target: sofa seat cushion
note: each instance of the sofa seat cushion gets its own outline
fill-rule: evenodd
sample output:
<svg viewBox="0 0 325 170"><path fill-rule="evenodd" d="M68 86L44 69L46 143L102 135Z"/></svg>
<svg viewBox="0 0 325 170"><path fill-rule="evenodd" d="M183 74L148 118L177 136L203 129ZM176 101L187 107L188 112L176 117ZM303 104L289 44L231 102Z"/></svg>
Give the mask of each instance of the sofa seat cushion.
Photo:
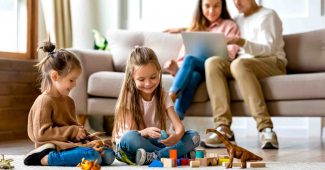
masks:
<svg viewBox="0 0 325 170"><path fill-rule="evenodd" d="M262 88L265 95L266 100L294 100L317 99L325 99L325 73L315 73L311 74L305 73L307 74L295 74L275 76L265 78L261 80ZM243 100L242 96L240 95L239 88L235 81L231 80L229 83L230 87L232 101Z"/></svg>
<svg viewBox="0 0 325 170"><path fill-rule="evenodd" d="M90 75L88 82L88 94L92 96L103 97L117 98L119 94L123 81L124 77L124 73L123 72L119 72L101 71L102 72L97 72ZM193 102L203 102L208 101L208 94L207 94L205 82L204 82L199 85L194 97ZM168 91L170 87L172 84L173 78L171 75L167 74L163 74L162 79L162 87Z"/></svg>

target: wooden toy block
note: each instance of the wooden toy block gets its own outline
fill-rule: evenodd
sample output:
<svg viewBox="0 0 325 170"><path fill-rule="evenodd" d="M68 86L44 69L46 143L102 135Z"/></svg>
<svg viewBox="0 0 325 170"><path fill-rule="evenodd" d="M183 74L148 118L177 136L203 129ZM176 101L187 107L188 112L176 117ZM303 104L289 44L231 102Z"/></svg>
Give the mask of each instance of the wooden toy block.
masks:
<svg viewBox="0 0 325 170"><path fill-rule="evenodd" d="M196 158L196 161L200 161L200 166L208 166L207 158Z"/></svg>
<svg viewBox="0 0 325 170"><path fill-rule="evenodd" d="M175 167L175 160L174 159L166 158L164 159L163 160L163 164L165 168L168 168Z"/></svg>
<svg viewBox="0 0 325 170"><path fill-rule="evenodd" d="M217 166L218 164L218 157L210 157L208 158L207 159L207 165L210 166Z"/></svg>
<svg viewBox="0 0 325 170"><path fill-rule="evenodd" d="M221 154L217 157L222 158L224 158L229 159L229 155L225 154Z"/></svg>
<svg viewBox="0 0 325 170"><path fill-rule="evenodd" d="M175 149L171 149L169 152L169 158L177 160L177 150Z"/></svg>
<svg viewBox="0 0 325 170"><path fill-rule="evenodd" d="M227 162L231 161L227 158L219 158L218 161L218 165L222 165L224 161L225 162Z"/></svg>
<svg viewBox="0 0 325 170"><path fill-rule="evenodd" d="M265 162L247 162L247 167L250 168L261 168L266 167L266 166Z"/></svg>
<svg viewBox="0 0 325 170"><path fill-rule="evenodd" d="M196 167L200 167L200 161L195 161L197 160L194 161L190 161L190 167L192 168Z"/></svg>
<svg viewBox="0 0 325 170"><path fill-rule="evenodd" d="M241 163L239 162L233 162L232 167L240 167L241 165ZM229 163L230 162L223 162L222 165L223 167L227 167Z"/></svg>
<svg viewBox="0 0 325 170"><path fill-rule="evenodd" d="M211 153L207 153L207 157L218 157L218 154L217 153L209 152Z"/></svg>

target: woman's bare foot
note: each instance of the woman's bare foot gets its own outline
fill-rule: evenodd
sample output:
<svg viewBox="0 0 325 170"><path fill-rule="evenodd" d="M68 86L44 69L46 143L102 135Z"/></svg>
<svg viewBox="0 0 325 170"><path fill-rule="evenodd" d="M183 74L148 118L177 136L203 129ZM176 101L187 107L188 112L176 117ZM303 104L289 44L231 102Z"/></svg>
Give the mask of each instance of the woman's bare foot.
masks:
<svg viewBox="0 0 325 170"><path fill-rule="evenodd" d="M173 76L175 76L179 68L176 61L174 60L171 60L167 61L164 65L164 70L171 74Z"/></svg>
<svg viewBox="0 0 325 170"><path fill-rule="evenodd" d="M175 103L175 102L177 98L177 94L173 92L172 92L170 93L169 94L169 95L173 102Z"/></svg>

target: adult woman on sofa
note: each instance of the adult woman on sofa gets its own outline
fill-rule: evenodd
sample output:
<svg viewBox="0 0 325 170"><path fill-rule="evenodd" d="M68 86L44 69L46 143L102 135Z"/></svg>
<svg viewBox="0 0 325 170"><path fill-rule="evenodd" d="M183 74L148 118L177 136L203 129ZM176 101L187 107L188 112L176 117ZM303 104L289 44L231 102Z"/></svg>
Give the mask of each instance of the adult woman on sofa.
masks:
<svg viewBox="0 0 325 170"><path fill-rule="evenodd" d="M166 62L164 66L165 70L175 76L173 83L169 91L172 99L175 103L175 109L181 120L184 119L185 113L190 105L196 89L200 82L204 79L205 75L204 70L204 64L208 56L196 56L186 55L185 49L183 45L180 51L177 59ZM177 33L184 31L202 31L224 33L227 38L239 37L239 31L237 25L231 19L227 9L226 0L199 0L197 6L195 14L193 18L192 24L189 28L171 29L166 30L166 32ZM237 45L233 44L228 46L228 60L231 61L236 57L237 52L239 48Z"/></svg>
<svg viewBox="0 0 325 170"><path fill-rule="evenodd" d="M275 11L263 7L256 4L255 0L234 0L236 6L241 14L235 20L240 29L241 34L241 38L234 38L227 43L236 44L241 47L236 60L230 63L229 61L217 56L209 58L205 64L206 80L207 88L212 107L214 122L217 130L224 134L228 138L234 140L234 135L230 128L232 121L232 114L230 110L230 99L229 90L227 82L227 78L233 77L236 81L239 87L242 96L257 124L257 128L259 132L261 148L266 149L278 148L278 143L276 134L272 130L273 126L272 121L265 103L264 95L262 91L259 79L270 76L285 74L286 72L285 66L287 62L284 51L284 43L282 35L282 23ZM211 147L216 147L220 146L221 142L214 134L209 135L204 144Z"/></svg>

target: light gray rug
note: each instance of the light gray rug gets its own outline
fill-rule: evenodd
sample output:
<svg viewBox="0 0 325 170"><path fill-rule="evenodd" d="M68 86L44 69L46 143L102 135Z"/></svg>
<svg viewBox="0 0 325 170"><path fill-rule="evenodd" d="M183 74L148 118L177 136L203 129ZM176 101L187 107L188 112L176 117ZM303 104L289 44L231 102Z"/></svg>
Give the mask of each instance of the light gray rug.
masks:
<svg viewBox="0 0 325 170"><path fill-rule="evenodd" d="M283 163L275 162L266 162L266 168L251 168L249 169L258 170L311 170L325 170L325 163L316 162L314 163L308 162L310 163L304 162L281 162ZM71 170L75 169L78 170L82 169L78 167L60 167L38 166L25 166L23 163L23 155L8 155L4 157L6 158L4 159L10 159L10 158L14 160L13 164L15 165L14 170L47 170L54 170L59 169L65 170L69 169ZM126 170L133 169L137 170L148 169L154 169L147 166L129 166L116 160L111 166L106 166L102 167L102 170L109 170L113 169L120 170ZM208 169L219 170L224 170L225 168L221 166L213 166L211 167L207 167L193 168L196 169L200 169L204 170ZM177 169L193 169L188 166L179 166L181 167L177 167ZM164 168L167 169L176 169L174 168ZM232 168L235 169L240 169L238 168ZM153 168L156 169L158 168Z"/></svg>

